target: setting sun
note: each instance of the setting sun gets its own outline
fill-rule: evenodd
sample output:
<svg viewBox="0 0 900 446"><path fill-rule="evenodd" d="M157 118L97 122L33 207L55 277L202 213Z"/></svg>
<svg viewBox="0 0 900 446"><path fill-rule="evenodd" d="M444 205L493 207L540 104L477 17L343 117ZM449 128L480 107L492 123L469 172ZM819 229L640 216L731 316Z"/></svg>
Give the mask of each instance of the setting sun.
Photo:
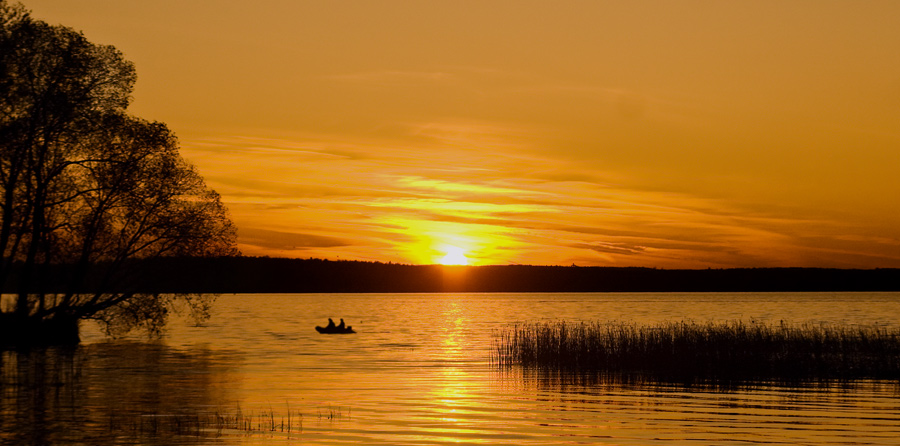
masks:
<svg viewBox="0 0 900 446"><path fill-rule="evenodd" d="M468 265L468 259L465 255L463 249L456 247L447 247L447 254L441 258L440 263L444 265Z"/></svg>
<svg viewBox="0 0 900 446"><path fill-rule="evenodd" d="M266 8L248 8L234 0L215 2L119 2L48 0L23 0L36 18L73 27L94 43L114 45L141 71L129 110L144 119L161 120L178 136L183 156L219 195L237 229L237 247L243 255L422 264L623 266L686 269L793 266L852 268L900 268L900 150L900 105L900 2L567 2L474 2L463 9L454 2L354 2L352 9L335 2L270 2ZM215 20L194 20L209 9L215 11Z"/></svg>

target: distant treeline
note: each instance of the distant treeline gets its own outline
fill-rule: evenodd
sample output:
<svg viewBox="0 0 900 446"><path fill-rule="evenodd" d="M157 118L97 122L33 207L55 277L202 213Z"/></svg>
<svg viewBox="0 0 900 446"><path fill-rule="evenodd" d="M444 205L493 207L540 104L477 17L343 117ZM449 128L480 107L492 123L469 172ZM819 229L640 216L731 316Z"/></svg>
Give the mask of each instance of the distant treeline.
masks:
<svg viewBox="0 0 900 446"><path fill-rule="evenodd" d="M373 262L257 257L222 257L218 258L172 258L133 263L134 279L121 284L140 291L194 293L264 293L375 292L394 293L417 292L726 292L763 291L900 291L900 269L749 268L689 270L623 267L531 266L524 265L472 266L411 265ZM54 283L43 283L41 292L60 291ZM67 277L70 272L63 266L56 266L60 278ZM4 289L8 292L16 289L14 280L5 284Z"/></svg>

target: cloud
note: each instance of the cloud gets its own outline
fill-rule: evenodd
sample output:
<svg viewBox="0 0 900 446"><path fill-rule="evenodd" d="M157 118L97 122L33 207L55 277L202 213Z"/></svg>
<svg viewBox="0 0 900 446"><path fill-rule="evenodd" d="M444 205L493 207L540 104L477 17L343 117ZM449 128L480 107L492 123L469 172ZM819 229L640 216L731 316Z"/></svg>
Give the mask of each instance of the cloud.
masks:
<svg viewBox="0 0 900 446"><path fill-rule="evenodd" d="M452 80L456 77L453 73L437 71L412 71L390 70L382 70L380 71L374 71L329 75L323 77L326 79L349 82L383 84L406 84L410 82L432 82Z"/></svg>
<svg viewBox="0 0 900 446"><path fill-rule="evenodd" d="M305 248L326 248L346 246L350 245L350 242L335 237L301 233L279 231L250 227L240 227L238 233L240 239L242 243L270 249L283 250L293 250Z"/></svg>
<svg viewBox="0 0 900 446"><path fill-rule="evenodd" d="M195 158L211 185L218 189L235 218L241 243L259 254L287 255L298 250L313 256L421 263L433 263L440 245L466 247L467 256L479 263L588 264L643 266L820 266L839 263L841 257L898 262L896 238L853 235L865 230L825 216L797 213L795 209L653 189L631 178L627 171L602 171L593 165L533 152L521 132L497 124L451 121L408 125L409 133L419 138L354 141L340 136L310 135L291 140L237 136L186 142L186 153Z"/></svg>

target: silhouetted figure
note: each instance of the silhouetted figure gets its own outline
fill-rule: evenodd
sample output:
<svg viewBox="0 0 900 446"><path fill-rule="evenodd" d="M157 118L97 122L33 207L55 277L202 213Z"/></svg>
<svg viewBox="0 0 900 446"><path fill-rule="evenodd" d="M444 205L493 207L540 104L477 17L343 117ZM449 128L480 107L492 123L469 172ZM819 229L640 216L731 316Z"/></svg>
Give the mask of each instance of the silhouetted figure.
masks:
<svg viewBox="0 0 900 446"><path fill-rule="evenodd" d="M317 326L315 327L316 331L322 334L349 334L356 333L351 326L345 326L345 322L342 318L339 325L335 325L332 319L329 317L329 324L325 327Z"/></svg>

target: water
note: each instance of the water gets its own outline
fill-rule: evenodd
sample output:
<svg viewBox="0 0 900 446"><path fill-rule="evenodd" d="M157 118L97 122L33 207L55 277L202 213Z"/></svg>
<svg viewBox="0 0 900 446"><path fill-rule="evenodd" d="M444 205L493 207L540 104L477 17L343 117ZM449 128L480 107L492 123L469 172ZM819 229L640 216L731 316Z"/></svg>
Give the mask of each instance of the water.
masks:
<svg viewBox="0 0 900 446"><path fill-rule="evenodd" d="M176 319L161 342L149 342L139 337L110 342L93 326L85 326L79 349L1 353L0 440L4 444L166 445L347 444L513 444L517 445L564 444L792 444L895 444L900 436L900 386L892 382L859 382L841 386L791 386L774 383L725 390L660 384L585 383L518 370L500 371L489 363L493 333L508 324L544 320L609 320L631 322L751 320L900 326L900 293L773 293L765 294L439 294L417 295L221 295L211 320L201 327ZM312 329L330 317L342 317L359 332L354 335L320 335Z"/></svg>

